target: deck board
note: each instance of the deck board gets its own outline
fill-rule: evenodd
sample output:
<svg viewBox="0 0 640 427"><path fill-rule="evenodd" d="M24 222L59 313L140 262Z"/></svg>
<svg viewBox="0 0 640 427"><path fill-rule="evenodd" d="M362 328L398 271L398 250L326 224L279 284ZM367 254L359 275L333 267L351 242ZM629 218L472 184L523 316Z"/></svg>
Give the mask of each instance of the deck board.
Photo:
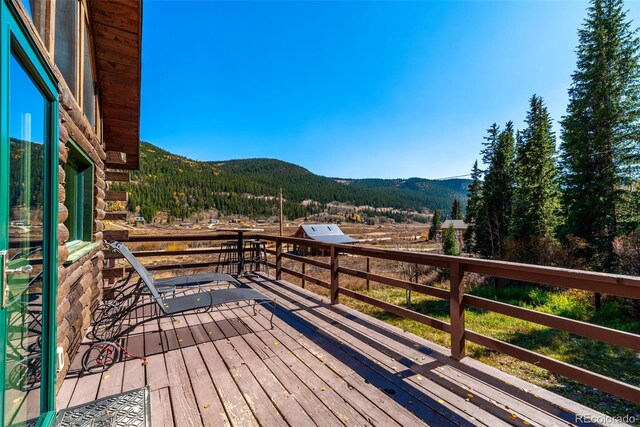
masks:
<svg viewBox="0 0 640 427"><path fill-rule="evenodd" d="M216 348L213 343L204 343L200 348L203 359L212 378L228 416L233 425L238 425L257 426L258 423L248 404L244 404L244 398L229 371L224 368L224 363Z"/></svg>
<svg viewBox="0 0 640 427"><path fill-rule="evenodd" d="M185 362L180 350L172 350L165 354L170 391L170 399L173 413L177 423L181 426L203 426L199 409L197 405L192 385L190 382Z"/></svg>
<svg viewBox="0 0 640 427"><path fill-rule="evenodd" d="M202 420L205 426L229 426L230 422L227 416L208 371L205 363L197 346L193 346L182 350L186 366L188 367L188 372Z"/></svg>
<svg viewBox="0 0 640 427"><path fill-rule="evenodd" d="M306 311L303 316L310 318L320 312L335 320L330 324L325 322L323 330L334 331L338 339L353 342L357 350L366 351L388 369L396 372L410 370L415 372L408 380L417 387L429 386L427 393L433 392L434 397L444 401L442 405L462 409L470 416L469 420L475 422L479 420L487 421L487 411L498 419L492 419L493 424L507 424L514 419L523 419L532 424L531 418L538 419L542 425L552 425L560 420L543 414L496 388L487 387L482 383L467 377L448 367L449 376L438 370L444 366L435 359L420 352L411 347L403 346L397 341L356 323L353 328L360 333L359 340L351 341L340 326L344 325L344 320L327 308L315 307L314 312ZM447 417L452 417L451 411L446 411ZM432 366L436 369L425 369L424 366ZM418 373L423 380L417 381ZM463 382L464 377L472 381ZM443 407L435 409L443 412ZM484 390L483 394L477 391Z"/></svg>
<svg viewBox="0 0 640 427"><path fill-rule="evenodd" d="M129 354L146 357L146 365L140 359L125 358L103 374L79 375L81 353L87 349L86 342L71 363L71 368L57 395L57 410L146 385L150 385L153 426L312 426L377 425L381 426L456 425L572 425L576 414L585 415L598 413L547 391L539 389L521 380L472 360L454 361L446 349L342 305L330 306L326 300L294 285L264 277L244 281L250 286L276 298L279 306L271 329L269 307L258 306L256 317L250 306L233 304L211 312L185 315L148 322L132 331L124 342ZM151 312L145 310L131 316L133 321Z"/></svg>
<svg viewBox="0 0 640 427"><path fill-rule="evenodd" d="M168 386L164 388L154 389L151 393L151 405L153 409L151 413L151 419L153 427L173 427L174 425Z"/></svg>

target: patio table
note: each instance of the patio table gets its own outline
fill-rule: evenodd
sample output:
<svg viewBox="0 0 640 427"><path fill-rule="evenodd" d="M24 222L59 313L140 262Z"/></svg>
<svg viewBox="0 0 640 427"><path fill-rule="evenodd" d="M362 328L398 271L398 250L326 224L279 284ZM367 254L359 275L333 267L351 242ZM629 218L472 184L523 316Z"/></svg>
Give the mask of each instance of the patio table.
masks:
<svg viewBox="0 0 640 427"><path fill-rule="evenodd" d="M237 241L238 261L238 267L237 276L244 276L248 274L244 270L244 232L264 232L264 229L253 228L245 227L219 227L216 231L223 231L236 232L238 235Z"/></svg>

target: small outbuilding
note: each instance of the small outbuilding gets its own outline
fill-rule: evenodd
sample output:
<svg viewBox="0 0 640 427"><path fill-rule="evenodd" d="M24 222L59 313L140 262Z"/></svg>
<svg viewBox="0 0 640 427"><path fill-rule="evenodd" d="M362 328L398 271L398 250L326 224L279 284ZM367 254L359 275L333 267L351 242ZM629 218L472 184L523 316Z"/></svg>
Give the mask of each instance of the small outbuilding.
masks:
<svg viewBox="0 0 640 427"><path fill-rule="evenodd" d="M355 243L358 241L342 231L338 225L332 224L304 224L299 226L296 232L292 237L307 239L324 243L339 244L348 244ZM314 248L294 246L294 253L302 255L327 255L328 251Z"/></svg>
<svg viewBox="0 0 640 427"><path fill-rule="evenodd" d="M464 239L464 235L467 229L468 229L468 225L462 220L444 220L441 225L440 230L438 233L438 240L441 241L445 231L452 225L455 233L456 239L460 248L463 246Z"/></svg>

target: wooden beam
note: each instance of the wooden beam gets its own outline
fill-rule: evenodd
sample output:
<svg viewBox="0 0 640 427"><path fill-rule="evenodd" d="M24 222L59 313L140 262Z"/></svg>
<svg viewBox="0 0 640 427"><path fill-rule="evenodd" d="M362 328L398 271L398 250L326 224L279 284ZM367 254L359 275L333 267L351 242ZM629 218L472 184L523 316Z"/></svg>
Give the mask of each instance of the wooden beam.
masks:
<svg viewBox="0 0 640 427"><path fill-rule="evenodd" d="M103 276L103 280L115 279L119 278L124 277L125 273L125 269L123 265L120 267L108 268L104 268L102 271Z"/></svg>
<svg viewBox="0 0 640 427"><path fill-rule="evenodd" d="M450 269L450 303L451 345L451 357L456 360L460 360L465 357L465 324L464 301L464 272L461 268L458 262L452 261Z"/></svg>
<svg viewBox="0 0 640 427"><path fill-rule="evenodd" d="M282 247L282 240L278 239L276 241L276 279L279 280L281 279L282 271L282 256L283 252Z"/></svg>
<svg viewBox="0 0 640 427"><path fill-rule="evenodd" d="M110 166L116 166L126 164L127 160L126 154L122 152L111 151L107 151L106 154L105 165Z"/></svg>
<svg viewBox="0 0 640 427"><path fill-rule="evenodd" d="M117 221L119 220L124 221L126 220L129 213L126 211L115 211L111 212L105 212L104 220L113 221Z"/></svg>
<svg viewBox="0 0 640 427"><path fill-rule="evenodd" d="M339 265L338 256L339 252L335 246L331 246L330 253L330 264L331 268L330 285L330 300L332 305L339 303Z"/></svg>
<svg viewBox="0 0 640 427"><path fill-rule="evenodd" d="M103 237L105 240L112 241L128 241L129 239L129 231L127 230L107 230L103 232Z"/></svg>
<svg viewBox="0 0 640 427"><path fill-rule="evenodd" d="M105 171L105 181L116 182L130 182L130 174L131 173L127 172Z"/></svg>
<svg viewBox="0 0 640 427"><path fill-rule="evenodd" d="M124 191L106 191L104 200L109 201L121 201L125 202L128 201L128 192Z"/></svg>

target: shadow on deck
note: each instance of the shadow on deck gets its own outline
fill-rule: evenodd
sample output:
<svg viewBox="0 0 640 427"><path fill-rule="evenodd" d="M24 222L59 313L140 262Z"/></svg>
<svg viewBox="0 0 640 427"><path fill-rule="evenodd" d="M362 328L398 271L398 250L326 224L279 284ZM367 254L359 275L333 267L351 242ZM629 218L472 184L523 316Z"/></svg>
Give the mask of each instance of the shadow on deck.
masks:
<svg viewBox="0 0 640 427"><path fill-rule="evenodd" d="M437 425L588 425L587 421L605 417L595 411L468 358L459 363L451 359L448 350L342 305L331 306L325 299L286 282L260 276L244 282L278 300L274 329L269 329L269 311L261 307L256 317L248 307L231 305L225 310L176 317L146 324L129 334L124 343L130 354L147 356L147 364L131 357L118 363L105 373L81 375L78 371L85 344L73 361L70 372L58 392L57 407L61 409L150 384L153 425L199 426L236 425L291 426L314 425L373 425L390 426Z"/></svg>

